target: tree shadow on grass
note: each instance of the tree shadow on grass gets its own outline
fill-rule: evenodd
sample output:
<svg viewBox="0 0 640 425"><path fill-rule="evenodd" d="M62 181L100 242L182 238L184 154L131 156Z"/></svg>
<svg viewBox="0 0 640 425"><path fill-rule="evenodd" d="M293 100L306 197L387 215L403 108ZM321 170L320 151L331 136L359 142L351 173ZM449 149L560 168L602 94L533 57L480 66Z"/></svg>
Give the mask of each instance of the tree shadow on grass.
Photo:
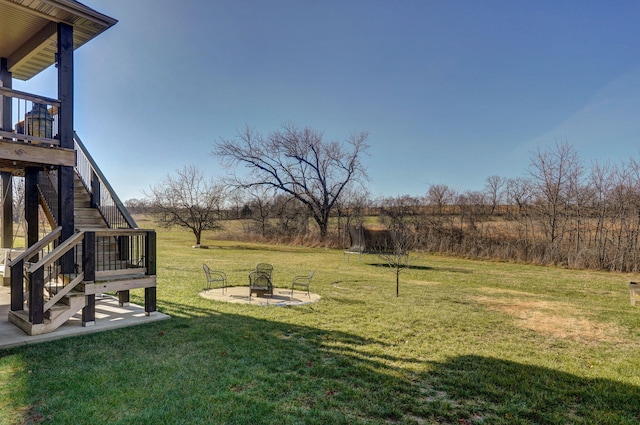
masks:
<svg viewBox="0 0 640 425"><path fill-rule="evenodd" d="M44 420L61 424L89 423L96 424L218 423L233 424L461 424L635 423L638 419L639 387L601 379L584 378L550 369L479 356L459 356L444 362L425 362L423 353L408 355L384 340L337 331L215 311L163 301L178 316L166 321L35 345L0 353L0 363L4 356L19 356L24 365L12 378L25 386L17 395L17 405L27 407L20 423L36 423Z"/></svg>
<svg viewBox="0 0 640 425"><path fill-rule="evenodd" d="M458 418L466 412L477 412L466 419L473 423L473 417L478 423L482 420L486 423L501 424L640 424L640 387L601 378L587 378L547 368L522 364L500 359L469 355L457 357L443 363L433 363L433 371L424 376L424 380L431 380L438 393L433 397L434 405L449 406L444 415L447 420Z"/></svg>
<svg viewBox="0 0 640 425"><path fill-rule="evenodd" d="M402 268L408 270L431 271L442 271L455 273L472 274L473 272L472 270L460 268L452 268L434 267L417 265L413 265L409 264ZM377 267L388 268L392 269L396 267L387 263L366 263L367 265Z"/></svg>
<svg viewBox="0 0 640 425"><path fill-rule="evenodd" d="M258 251L263 252L267 251L274 252L299 253L307 251L312 252L310 249L304 248L298 248L275 245L269 245L267 249L265 246L254 246L245 244L231 245L218 245L208 244L210 249L224 250L239 251Z"/></svg>
<svg viewBox="0 0 640 425"><path fill-rule="evenodd" d="M422 271L433 270L433 268L428 266L411 265L407 265L401 268L404 268L402 269L415 270L420 270ZM387 263L366 263L367 265L377 267L387 268L394 269L395 267Z"/></svg>

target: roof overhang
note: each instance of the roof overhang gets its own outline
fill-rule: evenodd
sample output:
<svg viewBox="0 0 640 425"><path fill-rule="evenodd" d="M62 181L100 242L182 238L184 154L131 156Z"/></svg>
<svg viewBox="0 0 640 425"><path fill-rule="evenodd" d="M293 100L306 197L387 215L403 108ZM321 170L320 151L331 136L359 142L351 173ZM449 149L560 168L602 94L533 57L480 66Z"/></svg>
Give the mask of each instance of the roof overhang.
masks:
<svg viewBox="0 0 640 425"><path fill-rule="evenodd" d="M74 0L0 0L0 58L6 58L9 70L14 78L22 80L27 80L54 64L57 47L57 24L61 22L66 23L74 27L74 49L76 49L117 23L117 20L100 13Z"/></svg>

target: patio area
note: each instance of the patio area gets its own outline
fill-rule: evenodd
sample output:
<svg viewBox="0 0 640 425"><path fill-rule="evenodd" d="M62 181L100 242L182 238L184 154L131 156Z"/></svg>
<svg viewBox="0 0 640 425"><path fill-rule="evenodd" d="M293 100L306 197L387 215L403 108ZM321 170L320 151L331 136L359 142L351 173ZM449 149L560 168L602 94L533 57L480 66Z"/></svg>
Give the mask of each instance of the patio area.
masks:
<svg viewBox="0 0 640 425"><path fill-rule="evenodd" d="M149 316L145 315L144 307L132 303L127 306L120 306L116 298L105 295L96 297L96 320L94 326L83 327L81 323L81 313L77 314L55 331L47 334L31 336L27 335L19 328L8 321L10 298L10 292L8 287L0 287L0 349L10 348L28 344L54 340L73 336L104 331L124 327L148 323L167 319L171 317L159 312L155 312Z"/></svg>
<svg viewBox="0 0 640 425"><path fill-rule="evenodd" d="M317 294L311 293L308 295L306 291L300 291L294 290L292 295L291 289L283 288L273 288L273 295L267 296L256 296L254 293L249 300L249 286L231 286L224 288L215 288L201 291L199 295L204 298L223 302L269 306L299 306L317 302L322 298Z"/></svg>

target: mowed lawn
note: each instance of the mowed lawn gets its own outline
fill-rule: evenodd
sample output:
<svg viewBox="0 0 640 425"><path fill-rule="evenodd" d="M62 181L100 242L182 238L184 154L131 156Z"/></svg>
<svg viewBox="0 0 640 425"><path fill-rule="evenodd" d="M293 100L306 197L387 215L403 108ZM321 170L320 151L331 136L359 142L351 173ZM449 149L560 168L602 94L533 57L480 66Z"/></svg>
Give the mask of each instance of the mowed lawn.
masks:
<svg viewBox="0 0 640 425"><path fill-rule="evenodd" d="M172 316L170 320L0 352L0 423L5 424L542 424L631 424L640 422L640 307L630 306L627 283L636 276L462 259L422 254L412 257L412 266L401 274L400 296L396 299L394 274L373 256L343 258L342 251L216 241L211 234L204 241L211 249L192 249L193 236L187 232L158 230L158 309ZM220 303L202 298L197 294L204 286L203 262L227 273L232 284L246 285L248 272L259 262L273 263L275 286L287 286L294 275L316 270L311 290L323 297L319 303L296 307L256 306ZM132 301L142 303L141 293L135 292Z"/></svg>

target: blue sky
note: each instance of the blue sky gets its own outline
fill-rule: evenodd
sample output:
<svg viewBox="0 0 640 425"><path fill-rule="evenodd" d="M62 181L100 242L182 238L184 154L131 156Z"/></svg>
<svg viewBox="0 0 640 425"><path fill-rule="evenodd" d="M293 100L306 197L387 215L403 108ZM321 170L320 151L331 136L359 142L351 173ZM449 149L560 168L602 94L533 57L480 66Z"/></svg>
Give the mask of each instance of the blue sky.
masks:
<svg viewBox="0 0 640 425"><path fill-rule="evenodd" d="M574 146L587 166L594 160L620 161L640 154L640 1L538 0L533 1L427 0L202 0L83 0L86 5L117 19L119 23L76 52L76 130L122 199L142 198L142 191L177 169L192 163L214 178L227 172L210 153L216 140L231 138L247 124L264 135L288 122L323 131L326 139L344 139L350 132L369 132L369 155L364 158L370 176L369 189L373 196L424 195L430 184L445 183L461 191L480 189L488 176L518 177L526 174L532 151L566 141ZM54 76L51 69L30 81L13 87L45 95Z"/></svg>

